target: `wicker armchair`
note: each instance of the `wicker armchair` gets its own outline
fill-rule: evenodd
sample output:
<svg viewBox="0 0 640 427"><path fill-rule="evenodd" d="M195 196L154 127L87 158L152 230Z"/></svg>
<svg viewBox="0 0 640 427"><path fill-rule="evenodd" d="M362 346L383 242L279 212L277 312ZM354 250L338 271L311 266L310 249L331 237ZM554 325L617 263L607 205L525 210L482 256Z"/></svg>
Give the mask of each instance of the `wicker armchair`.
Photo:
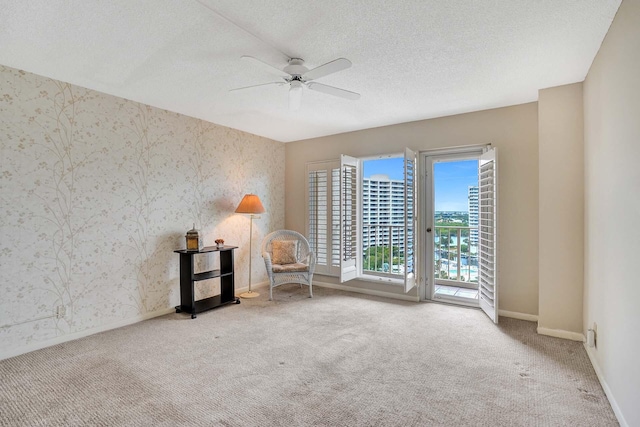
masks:
<svg viewBox="0 0 640 427"><path fill-rule="evenodd" d="M274 287L287 283L297 283L309 286L309 297L313 298L312 289L312 282L316 260L307 240L303 235L295 231L289 230L278 230L267 235L262 242L262 254L270 282L269 287L269 300L272 300L272 291ZM292 256L288 263L278 264L274 263L281 254L277 253L274 259L274 241L278 252L282 246L287 245L293 251Z"/></svg>

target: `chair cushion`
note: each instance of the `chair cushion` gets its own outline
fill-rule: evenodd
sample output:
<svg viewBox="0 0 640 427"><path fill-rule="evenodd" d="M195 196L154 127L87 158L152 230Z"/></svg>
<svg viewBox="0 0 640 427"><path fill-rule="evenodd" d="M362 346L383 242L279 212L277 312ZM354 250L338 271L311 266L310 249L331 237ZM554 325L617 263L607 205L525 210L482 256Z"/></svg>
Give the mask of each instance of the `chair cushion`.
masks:
<svg viewBox="0 0 640 427"><path fill-rule="evenodd" d="M298 240L275 240L271 243L272 247L272 260L273 264L277 264L282 265L292 264L297 262L297 257Z"/></svg>
<svg viewBox="0 0 640 427"><path fill-rule="evenodd" d="M284 265L277 264L273 264L272 269L274 273L295 272L306 272L309 270L309 266L307 264L299 263L293 263Z"/></svg>

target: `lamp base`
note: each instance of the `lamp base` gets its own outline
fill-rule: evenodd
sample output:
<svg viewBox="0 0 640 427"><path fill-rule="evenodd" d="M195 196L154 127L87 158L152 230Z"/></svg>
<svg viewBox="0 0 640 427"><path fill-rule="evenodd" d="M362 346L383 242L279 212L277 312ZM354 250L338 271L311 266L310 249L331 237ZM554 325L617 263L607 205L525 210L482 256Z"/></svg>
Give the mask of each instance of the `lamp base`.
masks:
<svg viewBox="0 0 640 427"><path fill-rule="evenodd" d="M248 291L248 292L241 293L239 296L246 299L255 298L259 296L260 294L256 292L252 291Z"/></svg>

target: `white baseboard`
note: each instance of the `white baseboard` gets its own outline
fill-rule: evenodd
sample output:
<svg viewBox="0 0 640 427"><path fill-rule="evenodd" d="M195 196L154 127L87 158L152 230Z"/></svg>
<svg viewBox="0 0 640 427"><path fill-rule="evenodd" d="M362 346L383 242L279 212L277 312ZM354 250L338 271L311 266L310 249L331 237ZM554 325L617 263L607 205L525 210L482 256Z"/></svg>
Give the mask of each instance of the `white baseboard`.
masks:
<svg viewBox="0 0 640 427"><path fill-rule="evenodd" d="M406 295L368 289L351 287L338 284L335 284L317 281L313 280L313 285L316 286L345 291L389 298L402 300L415 302L419 302L419 297Z"/></svg>
<svg viewBox="0 0 640 427"><path fill-rule="evenodd" d="M156 317L162 316L170 313L175 312L175 308L171 307L140 315L139 315L102 326L60 336L55 338L8 350L0 353L0 360L6 359L30 352L70 341L85 337L102 332L126 326Z"/></svg>
<svg viewBox="0 0 640 427"><path fill-rule="evenodd" d="M581 333L569 331L554 329L546 328L538 326L537 329L537 333L543 335L560 338L576 341L582 342L586 342L585 336Z"/></svg>
<svg viewBox="0 0 640 427"><path fill-rule="evenodd" d="M617 419L621 427L628 427L629 425L626 421L604 377L604 376L595 356L594 349L590 347L585 343L584 344L587 354L594 369L598 379L607 397Z"/></svg>
<svg viewBox="0 0 640 427"><path fill-rule="evenodd" d="M517 319L520 320L530 321L537 322L538 320L538 315L531 314L525 313L515 312L504 310L499 310L498 312L499 316Z"/></svg>
<svg viewBox="0 0 640 427"><path fill-rule="evenodd" d="M137 323L141 321L175 312L175 308L171 307L136 316L98 327L89 329L82 331L64 335L48 340L27 345L0 352L0 361L9 358L66 342L81 338L98 333ZM269 282L264 281L256 284L252 284L252 289L261 288L268 288ZM248 285L244 287L235 289L236 296L249 290Z"/></svg>

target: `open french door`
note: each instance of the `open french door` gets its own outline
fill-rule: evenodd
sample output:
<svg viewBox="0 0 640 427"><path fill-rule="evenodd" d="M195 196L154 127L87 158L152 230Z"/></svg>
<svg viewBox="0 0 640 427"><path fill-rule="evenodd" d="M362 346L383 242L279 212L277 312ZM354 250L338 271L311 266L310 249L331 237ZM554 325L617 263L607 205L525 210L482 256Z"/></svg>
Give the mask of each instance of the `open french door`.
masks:
<svg viewBox="0 0 640 427"><path fill-rule="evenodd" d="M498 174L497 167L497 152L495 147L483 153L479 158L479 181L478 202L479 206L478 237L479 248L478 267L479 291L479 304L481 308L494 322L498 324L498 291L497 258L497 216L498 212L497 195Z"/></svg>
<svg viewBox="0 0 640 427"><path fill-rule="evenodd" d="M340 211L340 233L339 231L340 241L339 245L340 261L340 281L341 283L354 279L358 277L358 271L359 249L358 245L359 239L360 222L359 207L361 198L360 195L360 160L346 155L341 155L340 176L340 199L339 203Z"/></svg>

